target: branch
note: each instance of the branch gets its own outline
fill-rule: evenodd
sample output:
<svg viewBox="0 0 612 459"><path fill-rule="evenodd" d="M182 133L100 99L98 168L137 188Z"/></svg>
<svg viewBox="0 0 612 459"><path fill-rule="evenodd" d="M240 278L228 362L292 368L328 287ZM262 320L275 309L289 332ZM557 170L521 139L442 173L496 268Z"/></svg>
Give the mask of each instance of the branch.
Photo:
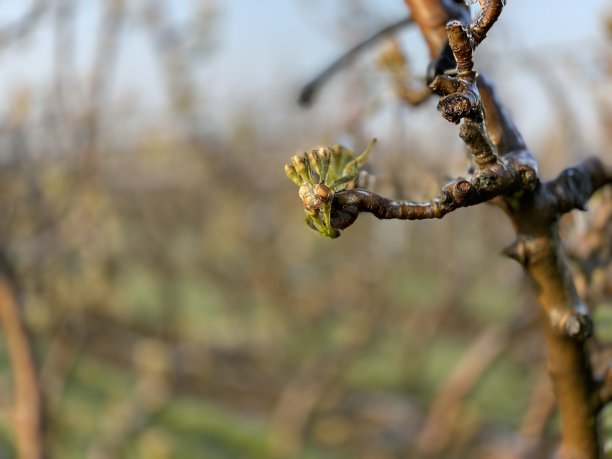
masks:
<svg viewBox="0 0 612 459"><path fill-rule="evenodd" d="M527 146L507 109L502 103L493 85L489 79L482 75L477 75L477 85L485 114L487 132L491 141L496 147L500 156L504 156L506 153L521 151L527 151ZM532 169L537 172L537 166L534 158L532 162Z"/></svg>
<svg viewBox="0 0 612 459"><path fill-rule="evenodd" d="M0 278L0 322L8 350L14 383L14 428L15 442L19 459L41 459L43 455L42 434L42 406L40 388L30 340L17 303L13 286L4 273Z"/></svg>
<svg viewBox="0 0 612 459"><path fill-rule="evenodd" d="M512 336L511 332L514 327L496 328L486 329L476 338L456 364L438 391L430 408L423 426L418 436L418 452L430 455L440 454L447 448L466 399L474 390L482 380L484 376L507 348L508 343Z"/></svg>
<svg viewBox="0 0 612 459"><path fill-rule="evenodd" d="M445 27L446 23L452 19L469 20L469 11L463 3L452 0L443 0L439 2L435 2L424 0L406 0L406 3L413 14L413 18L409 17L387 26L367 39L352 48L331 64L301 90L298 101L301 106L309 106L320 89L331 77L348 64L359 54L377 42L414 22L419 26L428 44L431 58L430 69L433 74L430 79L454 67L455 63L448 44ZM419 89L401 88L398 94L402 100L411 105L418 105L427 99L431 93L425 88Z"/></svg>
<svg viewBox="0 0 612 459"><path fill-rule="evenodd" d="M33 31L43 15L48 6L46 0L34 0L29 9L19 20L13 23L6 25L0 27L0 44L5 45L12 41L21 39L28 35Z"/></svg>
<svg viewBox="0 0 612 459"><path fill-rule="evenodd" d="M565 213L575 209L586 210L587 202L594 193L605 185L612 184L612 175L609 168L597 157L590 157L574 167L566 169L555 179L545 184L550 195L554 199L553 206L559 214Z"/></svg>
<svg viewBox="0 0 612 459"><path fill-rule="evenodd" d="M479 45L486 37L487 33L499 17L506 2L505 0L479 0L479 2L482 12L480 16L470 27L471 33L475 46Z"/></svg>
<svg viewBox="0 0 612 459"><path fill-rule="evenodd" d="M332 225L338 229L343 229L351 225L361 211L371 213L380 219L399 219L408 220L439 219L458 208L471 206L485 202L505 193L516 184L518 177L515 173L514 167L508 162L503 162L483 171L479 171L469 180L459 179L446 185L434 200L422 203L402 200L394 200L382 197L366 190L347 190L336 193L332 203Z"/></svg>
<svg viewBox="0 0 612 459"><path fill-rule="evenodd" d="M387 26L365 40L359 43L349 50L327 67L317 76L314 79L304 86L299 95L298 103L303 106L308 106L313 102L314 98L323 85L334 75L354 59L359 54L382 39L411 24L413 19L408 17Z"/></svg>
<svg viewBox="0 0 612 459"><path fill-rule="evenodd" d="M411 79L410 70L405 56L397 40L390 40L388 47L380 53L378 60L379 66L390 74L395 94L401 100L409 106L418 106L429 98L432 93L430 88L426 85L420 84L416 85L412 84Z"/></svg>
<svg viewBox="0 0 612 459"><path fill-rule="evenodd" d="M481 124L468 121L462 126L461 137L471 149L479 169L468 179L460 178L444 186L439 194L434 200L427 202L417 202L389 199L362 189L340 191L332 196L331 223L336 230L344 229L353 224L361 212L371 213L380 219L397 219L408 220L439 219L459 208L476 205L500 196L512 196L524 190L534 189L539 184L532 157L521 152L507 154L504 158L498 158Z"/></svg>
<svg viewBox="0 0 612 459"><path fill-rule="evenodd" d="M594 403L598 412L605 406L612 401L612 367L608 367L605 372L604 376L598 383L598 387L595 393L595 398Z"/></svg>

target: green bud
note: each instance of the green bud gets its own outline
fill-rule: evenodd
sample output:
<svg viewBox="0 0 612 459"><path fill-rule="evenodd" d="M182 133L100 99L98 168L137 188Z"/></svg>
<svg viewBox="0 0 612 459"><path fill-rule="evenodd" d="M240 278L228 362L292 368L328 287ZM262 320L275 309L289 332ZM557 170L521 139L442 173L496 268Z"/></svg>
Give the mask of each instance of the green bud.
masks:
<svg viewBox="0 0 612 459"><path fill-rule="evenodd" d="M288 178L294 182L297 186L301 186L302 185L302 181L299 176L294 166L293 166L286 164L285 167L285 172Z"/></svg>
<svg viewBox="0 0 612 459"><path fill-rule="evenodd" d="M334 181L331 188L334 192L336 192L344 189L347 185L348 184L356 179L358 175L357 171L351 174L342 176Z"/></svg>
<svg viewBox="0 0 612 459"><path fill-rule="evenodd" d="M320 148L318 152L320 159L320 183L326 183L326 178L327 180L330 164L330 153L328 148Z"/></svg>
<svg viewBox="0 0 612 459"><path fill-rule="evenodd" d="M307 156L308 160L310 164L311 169L313 169L320 176L319 158L318 157L316 150L313 150L309 152L308 151Z"/></svg>
<svg viewBox="0 0 612 459"><path fill-rule="evenodd" d="M332 181L337 178L341 170L340 166L341 162L341 149L342 147L338 144L331 147L331 159L330 170L329 174Z"/></svg>
<svg viewBox="0 0 612 459"><path fill-rule="evenodd" d="M358 156L350 161L344 166L342 175L357 173L362 165L364 164L369 154L372 150L378 139L373 138L369 143L365 150Z"/></svg>
<svg viewBox="0 0 612 459"><path fill-rule="evenodd" d="M292 158L292 162L298 174L303 181L311 181L312 177L307 161L302 157L298 155L294 155Z"/></svg>

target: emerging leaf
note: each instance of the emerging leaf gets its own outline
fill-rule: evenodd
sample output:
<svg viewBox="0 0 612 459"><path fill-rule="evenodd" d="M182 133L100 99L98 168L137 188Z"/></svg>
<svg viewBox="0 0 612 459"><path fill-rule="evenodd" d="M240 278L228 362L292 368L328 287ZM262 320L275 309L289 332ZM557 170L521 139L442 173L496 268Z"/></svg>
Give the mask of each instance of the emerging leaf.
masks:
<svg viewBox="0 0 612 459"><path fill-rule="evenodd" d="M299 188L298 194L302 200L306 213L306 223L322 235L332 238L338 237L340 233L337 229L333 228L331 222L331 207L334 194L339 191L349 188L354 188L361 168L377 140L373 139L362 153L356 156L352 150L340 145L335 145L331 147L323 147L301 155L296 155L291 158L291 164L285 165L285 173Z"/></svg>

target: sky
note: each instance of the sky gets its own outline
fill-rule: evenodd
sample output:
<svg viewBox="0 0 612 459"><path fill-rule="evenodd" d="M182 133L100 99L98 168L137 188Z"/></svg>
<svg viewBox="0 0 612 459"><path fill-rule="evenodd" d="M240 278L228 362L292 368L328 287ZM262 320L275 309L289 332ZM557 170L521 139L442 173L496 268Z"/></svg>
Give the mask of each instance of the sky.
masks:
<svg viewBox="0 0 612 459"><path fill-rule="evenodd" d="M224 22L221 32L223 48L216 60L218 78L222 81L226 65L252 77L251 84L260 88L270 83L274 72L289 65L289 74L312 74L343 51L343 44L338 42L337 22L341 7L350 4L350 0L311 0L313 12L308 11L310 6L308 1L272 0L224 0L222 9ZM563 46L581 41L601 39L601 14L607 5L612 6L608 0L587 0L579 2L564 0L553 2L526 0L509 0L503 14L504 21L512 24L512 31L507 31L509 47L526 46L534 49L543 46ZM378 5L377 17L372 18L371 30L364 30L364 36L406 14L406 9L402 0L371 0L365 4Z"/></svg>
<svg viewBox="0 0 612 459"><path fill-rule="evenodd" d="M214 45L199 67L196 83L220 119L237 107L245 105L270 106L270 111L281 110L287 105L274 105L274 94L297 94L298 88L343 51L355 40L367 35L407 14L402 0L362 0L363 4L372 6L373 16L361 25L346 24L347 12L354 0L217 0L218 19L212 32ZM487 52L491 53L525 49L540 50L579 49L604 40L601 25L606 11L612 15L612 6L608 0L558 1L508 0L502 19L493 29L487 42ZM151 115L163 110L164 102L159 89L163 82L147 36L138 27L135 20L127 26L112 93L119 99L130 98L143 105L143 112ZM46 16L36 34L19 44L0 51L0 109L8 103L7 96L13 88L25 85L43 90L49 83L52 72L52 50L51 20ZM79 10L77 56L77 66L84 75L91 64L99 18L99 2L94 0L74 0ZM26 11L29 3L16 0L2 0L0 4L0 27L17 19ZM194 2L203 0L168 0L169 12L177 23L186 22ZM133 0L129 2L133 17L147 0ZM422 47L415 46L415 54L423 53Z"/></svg>

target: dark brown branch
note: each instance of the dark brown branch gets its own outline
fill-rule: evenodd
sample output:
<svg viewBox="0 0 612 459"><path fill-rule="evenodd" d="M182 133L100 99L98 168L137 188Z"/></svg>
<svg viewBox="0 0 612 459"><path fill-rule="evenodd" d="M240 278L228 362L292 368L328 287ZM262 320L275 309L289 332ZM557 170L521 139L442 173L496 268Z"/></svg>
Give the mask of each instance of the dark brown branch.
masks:
<svg viewBox="0 0 612 459"><path fill-rule="evenodd" d="M482 171L478 171L470 180L460 179L450 183L443 188L437 198L429 202L420 203L402 200L394 200L382 197L366 190L345 190L335 194L332 206L332 225L338 229L344 229L354 223L360 211L371 213L380 219L397 219L408 220L439 219L458 208L471 206L485 202L504 194L515 186L520 177L515 171L515 167L511 163L503 162Z"/></svg>
<svg viewBox="0 0 612 459"><path fill-rule="evenodd" d="M612 177L608 172L605 166L599 158L595 157L590 157L575 167L566 169L555 179L545 184L547 190L555 201L553 205L559 214L565 213L575 209L585 210L589 198L599 189L605 185L612 183Z"/></svg>
<svg viewBox="0 0 612 459"><path fill-rule="evenodd" d="M413 19L407 17L382 29L370 37L354 46L322 71L319 75L303 87L300 93L298 101L301 106L308 106L313 102L314 98L323 85L334 75L354 59L359 54L382 39L411 24Z"/></svg>
<svg viewBox="0 0 612 459"><path fill-rule="evenodd" d="M497 148L499 155L502 156L511 152L526 151L527 147L517 127L514 123L506 107L502 104L492 83L489 79L482 75L478 75L477 82L479 92L485 114L487 131L490 139ZM534 158L532 162L532 169L537 172L537 166Z"/></svg>

